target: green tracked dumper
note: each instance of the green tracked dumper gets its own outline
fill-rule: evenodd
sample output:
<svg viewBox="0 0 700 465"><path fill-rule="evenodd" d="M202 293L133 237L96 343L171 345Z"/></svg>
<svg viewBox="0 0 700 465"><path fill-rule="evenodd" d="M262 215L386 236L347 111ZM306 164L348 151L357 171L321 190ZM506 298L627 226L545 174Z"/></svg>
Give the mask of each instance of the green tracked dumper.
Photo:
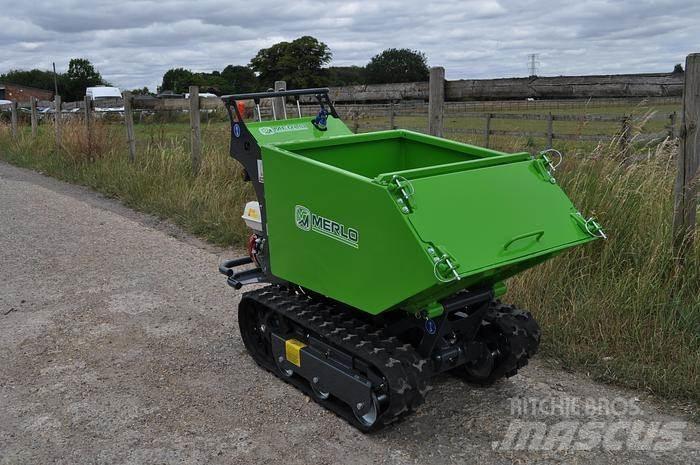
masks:
<svg viewBox="0 0 700 465"><path fill-rule="evenodd" d="M530 313L497 300L506 292L505 280L569 248L605 236L599 223L580 214L557 183L549 154L505 153L403 130L353 134L339 118L325 88L223 96L231 121L231 156L243 165L246 179L253 185L258 200L247 203L243 218L252 229L246 257L223 262L219 268L233 288L268 282L242 295L238 316L242 340L256 362L366 433L401 419L422 404L433 376L447 371L469 382L484 385L515 374L537 352L541 331ZM262 121L260 104L267 99L296 101L297 116ZM301 117L300 98L317 100L320 109L315 117ZM241 101L255 102L253 121L244 120Z"/></svg>

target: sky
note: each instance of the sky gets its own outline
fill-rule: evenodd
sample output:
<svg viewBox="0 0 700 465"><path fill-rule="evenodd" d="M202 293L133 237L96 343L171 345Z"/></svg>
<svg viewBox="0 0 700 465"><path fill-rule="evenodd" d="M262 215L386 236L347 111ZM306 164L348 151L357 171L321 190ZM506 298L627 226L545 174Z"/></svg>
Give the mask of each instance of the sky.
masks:
<svg viewBox="0 0 700 465"><path fill-rule="evenodd" d="M363 65L373 56L387 48L409 48L425 52L430 66L445 66L447 79L527 76L528 54L538 53L538 75L609 74L647 72L669 72L690 53L700 51L700 0L532 1L491 0L459 1L349 1L297 0L284 2L203 0L195 2L176 0L143 1L121 0L32 0L18 1L0 0L0 74L11 69L51 68L52 61L62 72L72 57L88 58L108 81L123 89L147 86L154 91L168 68L183 67L196 71L222 70L227 64L246 65L259 49L308 34L329 45L333 55L332 66Z"/></svg>

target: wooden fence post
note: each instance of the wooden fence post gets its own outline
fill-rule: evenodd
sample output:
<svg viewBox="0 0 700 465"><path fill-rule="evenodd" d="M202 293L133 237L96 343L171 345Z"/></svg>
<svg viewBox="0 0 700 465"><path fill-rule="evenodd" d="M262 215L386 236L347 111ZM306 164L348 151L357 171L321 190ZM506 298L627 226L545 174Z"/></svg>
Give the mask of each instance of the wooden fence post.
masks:
<svg viewBox="0 0 700 465"><path fill-rule="evenodd" d="M390 99L389 106L389 128L392 130L396 129L395 120L395 108L394 101Z"/></svg>
<svg viewBox="0 0 700 465"><path fill-rule="evenodd" d="M620 150L624 153L629 147L631 137L631 133L630 116L627 115L622 118L620 141L619 142Z"/></svg>
<svg viewBox="0 0 700 465"><path fill-rule="evenodd" d="M13 100L10 106L11 110L11 123L12 137L16 139L18 136L18 103Z"/></svg>
<svg viewBox="0 0 700 465"><path fill-rule="evenodd" d="M546 147L547 149L551 149L553 145L553 117L551 112L549 112L547 116L547 143Z"/></svg>
<svg viewBox="0 0 700 465"><path fill-rule="evenodd" d="M32 139L36 139L38 131L37 102L37 98L32 96L30 99L30 109L31 133Z"/></svg>
<svg viewBox="0 0 700 465"><path fill-rule="evenodd" d="M429 82L429 92L428 131L430 135L442 137L443 133L443 117L445 90L445 80L444 82L445 71L443 67L433 67L430 69Z"/></svg>
<svg viewBox="0 0 700 465"><path fill-rule="evenodd" d="M199 90L198 86L189 86L190 102L190 110L191 138L191 151L192 173L194 176L198 175L201 165L201 137L200 114L200 103Z"/></svg>
<svg viewBox="0 0 700 465"><path fill-rule="evenodd" d="M683 258L686 252L691 249L696 235L696 219L698 184L700 173L700 142L698 138L700 119L700 53L695 53L687 56L686 60L681 121L679 134L680 138L680 152L678 158L678 167L674 193L674 208L673 231L674 245L678 257Z"/></svg>
<svg viewBox="0 0 700 465"><path fill-rule="evenodd" d="M87 139L88 155L89 159L92 160L92 109L92 101L90 97L86 95L84 98L84 112L86 135Z"/></svg>
<svg viewBox="0 0 700 465"><path fill-rule="evenodd" d="M675 137L675 128L677 116L677 115L675 111L669 115L668 137L670 139L676 138Z"/></svg>
<svg viewBox="0 0 700 465"><path fill-rule="evenodd" d="M57 152L61 146L61 121L62 117L61 112L62 105L61 104L61 96L57 94L54 98L54 113L55 145Z"/></svg>
<svg viewBox="0 0 700 465"><path fill-rule="evenodd" d="M273 106L274 114L276 119L286 119L286 101L284 97L273 98ZM275 81L274 86L274 91L283 91L287 90L286 85L286 81Z"/></svg>
<svg viewBox="0 0 700 465"><path fill-rule="evenodd" d="M490 137L491 129L490 131L491 117L491 113L487 113L486 116L485 120L484 137L484 147L489 148Z"/></svg>
<svg viewBox="0 0 700 465"><path fill-rule="evenodd" d="M131 92L124 92L123 97L125 125L126 129L127 141L129 152L129 159L131 162L135 161L136 153L136 144L134 128L132 105L133 105L133 98Z"/></svg>

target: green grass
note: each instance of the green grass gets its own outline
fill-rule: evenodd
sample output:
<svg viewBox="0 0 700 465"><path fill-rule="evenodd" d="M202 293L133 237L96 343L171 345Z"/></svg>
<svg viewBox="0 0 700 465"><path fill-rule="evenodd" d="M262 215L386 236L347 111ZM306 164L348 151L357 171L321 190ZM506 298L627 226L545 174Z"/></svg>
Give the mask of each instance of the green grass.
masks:
<svg viewBox="0 0 700 465"><path fill-rule="evenodd" d="M700 245L693 249L684 269L675 260L671 247L672 187L675 173L674 146L669 144L653 147L636 147L624 160L614 144L582 145L571 145L557 176L580 210L596 216L605 226L610 239L574 249L511 280L506 299L532 309L544 329L543 353L561 361L563 365L611 383L650 391L662 397L700 402ZM214 119L203 127L203 164L199 177L190 174L188 127L183 123L137 125L138 151L135 163L128 162L123 127L116 124L98 124L93 142L93 157L89 156L84 132L78 122L65 127L63 149L55 152L51 127L42 127L37 141L31 141L25 128L18 140L12 141L7 126L0 126L0 159L98 190L136 209L175 221L187 230L219 245L242 244L248 233L240 217L245 201L253 198L252 190L241 181L240 167L228 157L228 125ZM505 150L523 150L526 140L501 138L494 145Z"/></svg>

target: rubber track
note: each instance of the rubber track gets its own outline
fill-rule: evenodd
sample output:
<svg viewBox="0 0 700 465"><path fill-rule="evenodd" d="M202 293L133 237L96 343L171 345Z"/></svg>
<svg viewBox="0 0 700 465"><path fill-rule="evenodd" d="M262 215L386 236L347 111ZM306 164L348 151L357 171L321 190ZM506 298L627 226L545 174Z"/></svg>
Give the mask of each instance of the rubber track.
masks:
<svg viewBox="0 0 700 465"><path fill-rule="evenodd" d="M476 380L470 377L464 370L459 367L452 372L456 375L470 382L488 387L500 379L510 377L516 374L519 369L527 365L530 358L534 356L538 350L541 334L539 326L532 316L531 313L508 304L504 304L499 301L494 301L485 316L482 325L490 326L503 337L501 348L503 357L488 378Z"/></svg>
<svg viewBox="0 0 700 465"><path fill-rule="evenodd" d="M312 299L280 287L270 286L245 293L242 298L241 305L246 301L253 301L283 316L292 322L310 332L323 341L375 368L388 385L388 406L385 405L372 428L363 427L355 418L349 407L332 397L328 400L322 401L315 398L308 383L300 377L296 376L289 378L282 377L273 361L256 359L257 363L285 381L297 387L318 403L339 415L356 427L366 432L378 429L402 418L418 407L424 400L426 394L430 389L429 382L431 375L428 361L420 357L411 344L405 344L395 337L387 334L382 328L373 326L352 315L351 311L330 302Z"/></svg>

